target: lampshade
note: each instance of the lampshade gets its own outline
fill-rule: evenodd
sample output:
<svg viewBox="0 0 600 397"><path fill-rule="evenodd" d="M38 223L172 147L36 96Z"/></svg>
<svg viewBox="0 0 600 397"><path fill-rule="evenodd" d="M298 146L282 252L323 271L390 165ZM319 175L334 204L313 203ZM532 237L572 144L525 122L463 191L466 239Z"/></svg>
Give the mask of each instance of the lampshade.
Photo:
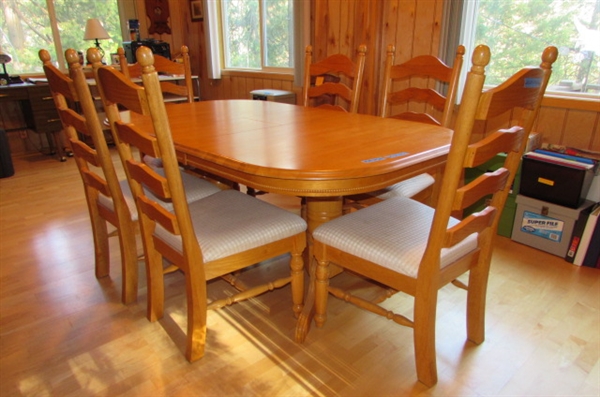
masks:
<svg viewBox="0 0 600 397"><path fill-rule="evenodd" d="M12 61L12 57L8 54L5 53L0 50L0 63L3 64L8 63Z"/></svg>
<svg viewBox="0 0 600 397"><path fill-rule="evenodd" d="M95 18L87 19L86 26L84 36L84 40L110 39L108 34L99 20Z"/></svg>

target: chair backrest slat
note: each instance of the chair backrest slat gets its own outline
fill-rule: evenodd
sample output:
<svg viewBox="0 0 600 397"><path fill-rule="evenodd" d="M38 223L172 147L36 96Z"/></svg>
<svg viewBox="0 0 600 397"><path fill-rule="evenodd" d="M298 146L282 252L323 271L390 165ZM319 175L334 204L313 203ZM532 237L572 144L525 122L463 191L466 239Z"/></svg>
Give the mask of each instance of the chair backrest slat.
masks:
<svg viewBox="0 0 600 397"><path fill-rule="evenodd" d="M498 211L495 207L487 206L484 210L472 215L458 225L450 228L446 231L442 248L449 248L454 246L462 241L473 233L481 233L486 229L491 227L495 218L497 215Z"/></svg>
<svg viewBox="0 0 600 397"><path fill-rule="evenodd" d="M483 139L469 146L465 159L464 166L471 168L479 166L487 161L498 153L498 148L502 152L506 153L511 152L519 152L525 130L521 126L516 126L509 129L499 130L489 135Z"/></svg>
<svg viewBox="0 0 600 397"><path fill-rule="evenodd" d="M165 211L163 207L156 203L155 201L151 200L146 196L140 196L138 203L142 212L148 216L149 218L154 220L172 234L177 235L181 235L178 225L177 219L175 214Z"/></svg>

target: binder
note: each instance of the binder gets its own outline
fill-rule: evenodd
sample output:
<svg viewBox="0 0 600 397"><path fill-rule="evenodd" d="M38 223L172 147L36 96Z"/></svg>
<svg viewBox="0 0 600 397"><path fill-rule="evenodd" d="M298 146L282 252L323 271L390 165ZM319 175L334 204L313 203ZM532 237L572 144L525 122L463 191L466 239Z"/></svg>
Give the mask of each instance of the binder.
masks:
<svg viewBox="0 0 600 397"><path fill-rule="evenodd" d="M598 222L598 218L600 215L600 203L596 203L594 206L592 211L589 216L584 229L573 263L578 266L582 265L589 247L591 239L595 229Z"/></svg>

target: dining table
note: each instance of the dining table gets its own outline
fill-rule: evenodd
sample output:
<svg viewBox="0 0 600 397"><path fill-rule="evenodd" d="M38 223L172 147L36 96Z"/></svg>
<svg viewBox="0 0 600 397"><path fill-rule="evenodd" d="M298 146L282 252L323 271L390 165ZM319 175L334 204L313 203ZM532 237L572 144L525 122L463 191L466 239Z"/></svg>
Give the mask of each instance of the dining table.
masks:
<svg viewBox="0 0 600 397"><path fill-rule="evenodd" d="M177 158L181 165L194 168L261 191L305 198L309 248L313 230L321 224L342 215L343 197L376 191L424 172L432 173L438 182L445 166L453 131L437 125L328 110L268 101L240 100L217 100L165 105ZM300 323L306 328L311 317L313 289L310 285ZM148 117L131 114L131 121L139 127L152 132L152 124ZM436 201L438 191L436 182L432 196Z"/></svg>

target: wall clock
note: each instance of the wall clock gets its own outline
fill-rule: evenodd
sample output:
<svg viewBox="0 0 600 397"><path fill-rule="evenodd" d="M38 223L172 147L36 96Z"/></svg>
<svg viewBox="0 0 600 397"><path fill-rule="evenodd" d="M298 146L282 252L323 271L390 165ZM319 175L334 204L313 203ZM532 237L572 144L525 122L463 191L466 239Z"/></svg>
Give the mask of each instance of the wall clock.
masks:
<svg viewBox="0 0 600 397"><path fill-rule="evenodd" d="M150 20L150 25L148 29L148 34L171 34L171 29L168 25L168 20L170 15L169 8L168 0L145 0L146 9L146 13Z"/></svg>

